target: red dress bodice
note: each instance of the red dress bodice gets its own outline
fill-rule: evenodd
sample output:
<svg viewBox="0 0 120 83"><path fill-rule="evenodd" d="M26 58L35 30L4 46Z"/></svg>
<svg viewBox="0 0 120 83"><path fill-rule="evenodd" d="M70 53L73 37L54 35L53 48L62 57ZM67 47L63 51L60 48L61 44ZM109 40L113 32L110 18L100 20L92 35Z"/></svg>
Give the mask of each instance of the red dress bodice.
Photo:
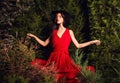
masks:
<svg viewBox="0 0 120 83"><path fill-rule="evenodd" d="M60 38L59 35L58 37L57 30L55 29L52 34L52 42L53 50L56 51L61 51L59 50L64 51L68 51L68 48L70 44L71 40L70 34L69 33L69 29L66 29Z"/></svg>

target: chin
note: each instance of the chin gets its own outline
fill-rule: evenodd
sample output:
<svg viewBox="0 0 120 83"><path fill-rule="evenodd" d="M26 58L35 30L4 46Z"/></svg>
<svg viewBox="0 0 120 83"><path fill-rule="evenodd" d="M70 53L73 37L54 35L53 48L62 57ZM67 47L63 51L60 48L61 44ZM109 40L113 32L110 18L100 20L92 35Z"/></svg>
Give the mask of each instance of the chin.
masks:
<svg viewBox="0 0 120 83"><path fill-rule="evenodd" d="M57 21L57 25L60 25L62 23L58 23Z"/></svg>

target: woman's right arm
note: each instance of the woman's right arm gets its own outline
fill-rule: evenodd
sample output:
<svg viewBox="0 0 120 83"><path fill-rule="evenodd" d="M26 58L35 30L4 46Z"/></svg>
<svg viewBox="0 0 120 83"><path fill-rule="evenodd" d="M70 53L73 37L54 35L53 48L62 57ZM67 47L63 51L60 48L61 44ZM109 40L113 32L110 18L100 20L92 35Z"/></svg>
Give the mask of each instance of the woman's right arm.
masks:
<svg viewBox="0 0 120 83"><path fill-rule="evenodd" d="M28 33L27 36L30 37L34 38L40 45L44 46L44 47L48 45L50 41L50 37L49 37L44 41L40 39L36 36L30 33Z"/></svg>

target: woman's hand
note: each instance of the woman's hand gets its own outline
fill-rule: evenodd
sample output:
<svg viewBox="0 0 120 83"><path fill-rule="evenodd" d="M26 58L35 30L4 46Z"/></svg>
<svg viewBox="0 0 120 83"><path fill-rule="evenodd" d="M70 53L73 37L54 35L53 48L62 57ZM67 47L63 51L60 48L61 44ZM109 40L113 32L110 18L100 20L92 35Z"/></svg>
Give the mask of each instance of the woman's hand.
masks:
<svg viewBox="0 0 120 83"><path fill-rule="evenodd" d="M34 38L36 36L30 33L29 34L28 32L27 37L33 37Z"/></svg>
<svg viewBox="0 0 120 83"><path fill-rule="evenodd" d="M93 44L100 45L101 43L101 41L99 40L94 40L90 42Z"/></svg>

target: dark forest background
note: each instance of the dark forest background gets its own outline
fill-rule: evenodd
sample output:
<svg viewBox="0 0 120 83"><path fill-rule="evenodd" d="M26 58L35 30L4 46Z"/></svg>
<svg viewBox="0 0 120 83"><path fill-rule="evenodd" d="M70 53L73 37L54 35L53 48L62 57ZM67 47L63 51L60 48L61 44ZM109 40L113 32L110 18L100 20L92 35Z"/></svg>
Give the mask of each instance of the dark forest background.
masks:
<svg viewBox="0 0 120 83"><path fill-rule="evenodd" d="M76 49L74 45L71 42L71 45L69 49L71 54L71 56L76 62L77 63L84 63L87 59L88 63L86 64L94 66L99 72L100 77L99 81L95 82L96 83L119 83L120 81L120 26L120 1L118 0L0 0L0 82L3 83L53 83L51 77L43 76L39 70L35 70L31 68L29 62L35 58L36 57L40 58L47 59L50 52L50 46L44 47L40 46L34 39L30 39L26 38L26 34L28 33L32 33L36 35L43 40L44 40L48 37L52 30L53 24L51 18L51 12L57 10L64 10L70 13L71 17L71 25L68 27L73 30L78 41L81 42L85 42L90 40L97 39L101 40L101 44L100 46L92 45L83 49ZM80 62L79 60L78 60L79 56L83 56ZM77 52L78 57L74 57L76 52Z"/></svg>

